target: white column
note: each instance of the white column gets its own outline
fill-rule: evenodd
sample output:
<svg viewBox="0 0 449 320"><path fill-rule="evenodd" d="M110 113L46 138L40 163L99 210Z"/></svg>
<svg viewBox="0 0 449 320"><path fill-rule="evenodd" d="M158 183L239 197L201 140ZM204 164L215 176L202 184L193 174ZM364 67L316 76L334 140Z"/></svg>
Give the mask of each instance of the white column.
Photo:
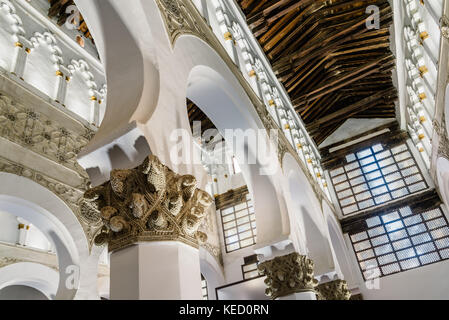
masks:
<svg viewBox="0 0 449 320"><path fill-rule="evenodd" d="M70 81L69 70L62 66L60 66L60 70L56 71L57 79L54 97L55 97L55 101L63 105L65 104L67 89L68 82Z"/></svg>
<svg viewBox="0 0 449 320"><path fill-rule="evenodd" d="M24 221L20 219L18 219L18 228L19 232L18 239L18 245L25 246L27 241L27 237L29 228L29 225Z"/></svg>
<svg viewBox="0 0 449 320"><path fill-rule="evenodd" d="M180 242L172 241L162 241L160 242L149 242L136 244L126 248L116 251L111 254L111 281L110 286L111 290L110 294L111 300L189 300L202 300L201 287L201 278L199 253L198 249L192 247Z"/></svg>
<svg viewBox="0 0 449 320"><path fill-rule="evenodd" d="M31 51L30 46L31 48L31 44L25 38L21 37L19 37L20 41L18 41L13 45L15 45L14 52L14 56L12 65L11 72L20 78L22 78L24 74L26 64L27 56Z"/></svg>
<svg viewBox="0 0 449 320"><path fill-rule="evenodd" d="M91 103L90 118L90 123L94 125L99 126L100 120L100 102L96 96L92 96L91 98L92 104Z"/></svg>
<svg viewBox="0 0 449 320"><path fill-rule="evenodd" d="M296 293L286 296L275 299L277 300L317 300L316 297L316 293L312 292L303 292L301 293Z"/></svg>

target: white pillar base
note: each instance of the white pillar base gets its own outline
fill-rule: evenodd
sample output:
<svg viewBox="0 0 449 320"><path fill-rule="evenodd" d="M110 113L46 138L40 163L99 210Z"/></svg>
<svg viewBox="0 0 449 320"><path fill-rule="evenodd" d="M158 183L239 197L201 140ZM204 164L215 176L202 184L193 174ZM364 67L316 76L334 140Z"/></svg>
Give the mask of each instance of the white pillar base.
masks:
<svg viewBox="0 0 449 320"><path fill-rule="evenodd" d="M296 293L283 297L278 298L275 300L317 300L316 298L316 294L313 292L303 292L301 293Z"/></svg>
<svg viewBox="0 0 449 320"><path fill-rule="evenodd" d="M150 242L137 244L112 253L110 259L111 270L110 293L111 300L202 300L201 283L200 262L198 249L189 246L180 242L170 241L163 241L161 242Z"/></svg>

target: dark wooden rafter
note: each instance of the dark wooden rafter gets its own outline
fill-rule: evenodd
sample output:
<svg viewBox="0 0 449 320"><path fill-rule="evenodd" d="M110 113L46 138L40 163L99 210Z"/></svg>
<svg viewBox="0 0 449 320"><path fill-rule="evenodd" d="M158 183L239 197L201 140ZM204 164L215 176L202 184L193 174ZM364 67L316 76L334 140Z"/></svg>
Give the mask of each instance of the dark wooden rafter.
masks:
<svg viewBox="0 0 449 320"><path fill-rule="evenodd" d="M246 16L248 24L264 50L272 65L274 71L290 96L295 109L304 121L310 134L319 145L349 118L394 118L397 93L392 80L392 71L395 67L395 60L390 48L390 30L393 14L388 0L237 0ZM366 24L367 17L366 8L370 5L377 5L380 10L380 29L367 29Z"/></svg>
<svg viewBox="0 0 449 320"><path fill-rule="evenodd" d="M67 20L71 15L70 13L66 13L67 8L72 5L75 5L74 0L49 0L50 8L48 14L50 18L57 18L57 24L60 26L64 25L67 21ZM80 20L80 25L78 28L79 31L82 32L85 37L93 41L92 36L83 17L81 15Z"/></svg>
<svg viewBox="0 0 449 320"><path fill-rule="evenodd" d="M218 131L214 124L201 109L193 102L189 99L187 99L187 111L189 119L190 126L193 133L193 130L194 122L200 122L201 124L201 135L203 135L205 131L210 129L214 129Z"/></svg>

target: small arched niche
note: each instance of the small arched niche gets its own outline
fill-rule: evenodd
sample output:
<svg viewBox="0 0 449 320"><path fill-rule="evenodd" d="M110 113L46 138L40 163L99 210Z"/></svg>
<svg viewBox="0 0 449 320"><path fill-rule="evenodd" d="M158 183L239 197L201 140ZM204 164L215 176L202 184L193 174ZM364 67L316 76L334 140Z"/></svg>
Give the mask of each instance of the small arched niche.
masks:
<svg viewBox="0 0 449 320"><path fill-rule="evenodd" d="M23 77L25 81L49 97L55 100L57 87L57 77L62 75L60 72L59 67L62 62L61 51L57 45L55 37L48 32L43 33L45 34L37 33L30 39L33 45L30 54L28 55Z"/></svg>

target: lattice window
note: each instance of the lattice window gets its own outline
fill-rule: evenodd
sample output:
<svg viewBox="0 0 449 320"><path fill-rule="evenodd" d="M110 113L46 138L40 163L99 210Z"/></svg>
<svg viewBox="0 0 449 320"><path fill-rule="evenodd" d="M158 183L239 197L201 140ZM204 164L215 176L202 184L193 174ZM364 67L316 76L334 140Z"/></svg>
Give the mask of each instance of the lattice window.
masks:
<svg viewBox="0 0 449 320"><path fill-rule="evenodd" d="M208 300L208 291L207 282L203 275L201 274L202 291L202 294L203 300Z"/></svg>
<svg viewBox="0 0 449 320"><path fill-rule="evenodd" d="M428 187L407 145L404 143L386 150L382 145L378 144L355 153L347 155L345 165L331 171L330 174L343 215L347 215L362 210L389 202L417 192L425 189Z"/></svg>
<svg viewBox="0 0 449 320"><path fill-rule="evenodd" d="M243 277L244 280L247 280L259 277L261 275L258 269L258 262L254 262L254 263L242 265L242 269Z"/></svg>
<svg viewBox="0 0 449 320"><path fill-rule="evenodd" d="M249 194L247 194L243 202L221 209L220 212L222 223L226 252L230 252L238 250L242 248L256 244L256 224L253 204Z"/></svg>
<svg viewBox="0 0 449 320"><path fill-rule="evenodd" d="M413 210L409 207L404 207L398 210L364 219L363 224L365 228L349 234L361 270L365 280L377 278L408 270L444 260L449 258L449 229L447 220L440 207L427 211Z"/></svg>

